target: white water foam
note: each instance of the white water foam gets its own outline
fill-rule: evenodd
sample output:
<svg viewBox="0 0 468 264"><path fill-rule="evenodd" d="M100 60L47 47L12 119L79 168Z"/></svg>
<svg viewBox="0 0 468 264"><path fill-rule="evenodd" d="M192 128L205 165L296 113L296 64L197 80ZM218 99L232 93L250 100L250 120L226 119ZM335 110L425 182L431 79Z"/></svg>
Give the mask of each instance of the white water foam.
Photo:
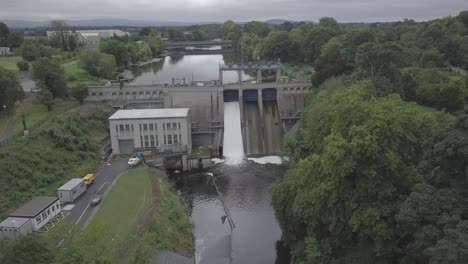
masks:
<svg viewBox="0 0 468 264"><path fill-rule="evenodd" d="M242 163L244 157L244 153L242 136L240 118L240 109L239 102L224 102L224 129L223 150L223 154L226 158L225 164L230 165L234 165Z"/></svg>
<svg viewBox="0 0 468 264"><path fill-rule="evenodd" d="M264 156L266 157L254 158L248 158L248 160L252 161L259 164L281 164L283 163L283 159L281 157L277 156ZM287 158L283 158L286 160L287 160Z"/></svg>

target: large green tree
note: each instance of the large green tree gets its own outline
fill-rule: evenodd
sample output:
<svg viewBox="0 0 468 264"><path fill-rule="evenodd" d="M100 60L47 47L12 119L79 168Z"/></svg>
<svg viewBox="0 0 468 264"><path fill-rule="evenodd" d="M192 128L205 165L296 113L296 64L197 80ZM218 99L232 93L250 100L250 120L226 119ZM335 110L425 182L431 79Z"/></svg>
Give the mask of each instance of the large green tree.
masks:
<svg viewBox="0 0 468 264"><path fill-rule="evenodd" d="M49 264L54 262L54 256L50 249L48 245L44 239L39 237L35 235L25 235L13 240L8 240L1 243L5 243L4 247L2 251L0 251L0 263L30 264L32 263L39 264Z"/></svg>
<svg viewBox="0 0 468 264"><path fill-rule="evenodd" d="M50 91L54 98L66 96L67 91L65 79L65 73L63 68L61 65L46 58L40 58L33 62L33 67L32 76L37 85L42 89Z"/></svg>
<svg viewBox="0 0 468 264"><path fill-rule="evenodd" d="M432 132L436 127L436 119L418 106L403 102L399 97L391 96L380 98L375 97L376 91L370 82L361 82L346 90L324 91L314 98L303 116L302 138L297 140L309 151L302 152L303 158L295 161L294 168L278 183L272 189L273 204L286 241L291 246L295 262L305 261L307 257L320 255L323 263L376 263L386 260L391 263L398 258L400 240L396 231L395 216L404 200L411 191L411 187L423 180L418 174L417 167L422 158ZM305 241L312 245L314 250L308 254Z"/></svg>
<svg viewBox="0 0 468 264"><path fill-rule="evenodd" d="M8 36L10 32L10 31L8 27L5 23L1 22L0 23L0 46L7 46L8 43L7 42Z"/></svg>
<svg viewBox="0 0 468 264"><path fill-rule="evenodd" d="M79 57L80 65L90 74L99 78L104 78L111 79L116 69L116 62L114 56L109 54L105 54L97 50L86 50L81 53Z"/></svg>
<svg viewBox="0 0 468 264"><path fill-rule="evenodd" d="M8 109L13 106L16 101L22 98L23 90L15 73L0 66L0 105L3 109L3 105L6 105Z"/></svg>
<svg viewBox="0 0 468 264"><path fill-rule="evenodd" d="M110 54L113 55L118 66L122 66L123 67L127 66L130 60L130 58L128 48L126 44L118 40L114 39L108 39L110 40L101 41L100 46L100 50L104 53Z"/></svg>

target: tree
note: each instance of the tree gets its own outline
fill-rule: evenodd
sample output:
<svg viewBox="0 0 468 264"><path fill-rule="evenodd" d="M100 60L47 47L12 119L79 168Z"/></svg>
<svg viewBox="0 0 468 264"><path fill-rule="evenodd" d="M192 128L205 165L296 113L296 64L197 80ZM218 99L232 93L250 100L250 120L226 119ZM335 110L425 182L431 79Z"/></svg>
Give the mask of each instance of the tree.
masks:
<svg viewBox="0 0 468 264"><path fill-rule="evenodd" d="M358 71L362 74L367 78L373 79L384 76L388 77L393 74L401 60L400 56L402 48L396 44L392 42L381 43L370 42L361 45L358 49L356 54L355 65Z"/></svg>
<svg viewBox="0 0 468 264"><path fill-rule="evenodd" d="M168 29L169 40L171 41L185 41L186 39L184 32L181 28L174 27L171 27L169 28Z"/></svg>
<svg viewBox="0 0 468 264"><path fill-rule="evenodd" d="M147 43L141 42L139 43L133 43L129 44L129 50L130 60L132 63L136 63L150 58L152 57L153 53L150 47Z"/></svg>
<svg viewBox="0 0 468 264"><path fill-rule="evenodd" d="M24 235L12 240L8 241L4 252L0 257L0 263L5 263L28 264L32 263L41 264L46 264L53 263L54 257L46 242L42 239L35 235Z"/></svg>
<svg viewBox="0 0 468 264"><path fill-rule="evenodd" d="M400 242L394 217L399 207L414 185L423 180L416 173L417 166L422 159L427 144L436 126L436 117L427 115L426 111L415 105L403 102L399 97L391 96L379 98L374 97L375 91L370 82L360 82L344 90L340 89L333 91L324 90L316 96L303 114L302 143L309 150L304 159L293 161L293 169L272 188L272 202L286 242L292 248L293 260L305 260L306 256L313 258L320 256L327 263L378 263L385 260L389 263L398 263L399 246ZM308 241L310 248L303 248L306 237L313 239ZM357 259L366 259L369 261L357 261Z"/></svg>
<svg viewBox="0 0 468 264"><path fill-rule="evenodd" d="M27 129L26 121L25 117L26 111L23 103L18 101L18 102L15 103L15 113L21 116L23 127L23 131L26 131Z"/></svg>
<svg viewBox="0 0 468 264"><path fill-rule="evenodd" d="M55 103L54 100L53 94L48 90L42 90L39 95L38 98L39 102L47 107L47 111L51 112L53 104Z"/></svg>
<svg viewBox="0 0 468 264"><path fill-rule="evenodd" d="M237 47L237 44L242 35L242 31L240 26L231 20L227 20L223 25L223 39L227 40L231 40L233 42L233 46L236 50Z"/></svg>
<svg viewBox="0 0 468 264"><path fill-rule="evenodd" d="M64 97L66 94L66 90L65 73L63 68L61 65L46 58L40 58L33 62L32 67L33 65L32 77L38 86L44 90L47 90L51 92L54 98L60 97Z"/></svg>
<svg viewBox="0 0 468 264"><path fill-rule="evenodd" d="M78 100L80 104L83 104L84 100L88 95L88 86L83 84L72 88L71 91L71 96Z"/></svg>
<svg viewBox="0 0 468 264"><path fill-rule="evenodd" d="M46 47L39 42L34 40L26 40L21 47L21 54L24 60L29 61L33 61L39 58L51 58L53 53L52 49L48 47Z"/></svg>
<svg viewBox="0 0 468 264"><path fill-rule="evenodd" d="M336 31L339 31L340 29L340 27L338 23L334 18L330 17L321 17L319 21L319 26L326 27L330 28Z"/></svg>
<svg viewBox="0 0 468 264"><path fill-rule="evenodd" d="M157 34L150 34L145 40L148 44L151 50L153 58L159 55L163 52L163 43L161 37Z"/></svg>
<svg viewBox="0 0 468 264"><path fill-rule="evenodd" d="M24 40L24 36L22 33L18 32L12 32L8 35L7 42L9 47L13 49L18 48L22 45Z"/></svg>
<svg viewBox="0 0 468 264"><path fill-rule="evenodd" d="M12 107L17 100L22 99L23 90L15 73L0 66L0 106L6 105L8 108Z"/></svg>
<svg viewBox="0 0 468 264"><path fill-rule="evenodd" d="M89 74L95 76L99 79L100 78L104 78L111 79L116 69L116 62L114 56L109 54L105 54L97 50L85 50L79 55L80 64Z"/></svg>
<svg viewBox="0 0 468 264"><path fill-rule="evenodd" d="M326 80L331 77L338 76L346 72L347 68L347 65L345 57L341 48L341 45L338 38L332 38L328 43L323 46L321 53L315 65L316 67L316 72L313 77L312 82L315 86L319 86L321 84Z"/></svg>
<svg viewBox="0 0 468 264"><path fill-rule="evenodd" d="M7 46L8 43L7 42L8 36L10 32L10 31L8 27L5 23L1 22L0 23L0 46Z"/></svg>
<svg viewBox="0 0 468 264"><path fill-rule="evenodd" d="M64 21L55 20L50 22L49 27L53 32L51 36L49 36L49 42L51 46L58 48L64 51L74 51L78 46L78 37Z"/></svg>
<svg viewBox="0 0 468 264"><path fill-rule="evenodd" d="M280 60L284 62L295 61L300 57L298 43L294 42L289 36L288 32L278 31L273 31L263 40L260 53L262 59L271 60Z"/></svg>
<svg viewBox="0 0 468 264"><path fill-rule="evenodd" d="M257 21L251 21L244 25L244 32L255 35L261 38L263 38L267 37L269 33L273 30L273 27L270 25L266 23Z"/></svg>
<svg viewBox="0 0 468 264"><path fill-rule="evenodd" d="M115 59L117 65L120 66L124 67L128 65L130 57L129 56L128 48L126 44L120 41L113 39L108 39L110 40L101 41L100 46L100 50L101 52L113 55Z"/></svg>
<svg viewBox="0 0 468 264"><path fill-rule="evenodd" d="M29 63L27 61L21 60L23 61L18 61L17 64L17 66L20 71L28 71L29 69Z"/></svg>

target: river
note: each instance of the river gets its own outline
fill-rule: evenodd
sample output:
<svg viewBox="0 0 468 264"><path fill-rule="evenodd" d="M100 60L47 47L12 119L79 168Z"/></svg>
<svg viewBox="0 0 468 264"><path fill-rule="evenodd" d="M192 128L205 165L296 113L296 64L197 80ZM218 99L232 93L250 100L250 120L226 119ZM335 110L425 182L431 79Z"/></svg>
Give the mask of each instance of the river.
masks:
<svg viewBox="0 0 468 264"><path fill-rule="evenodd" d="M266 264L285 264L289 263L288 251L280 245L281 231L271 206L271 195L269 191L270 186L276 179L284 174L285 170L284 166L273 164L260 164L243 157L242 136L240 132L240 121L239 104L234 103L225 105L225 119L226 127L224 136L225 154L232 157L216 165L209 172L173 176L176 187L194 225L194 232L197 264L247 263ZM151 63L135 68L133 72L135 77L133 84L153 84L172 83L172 78L185 78L186 82L218 80L218 66L226 61L231 61L231 54L211 54L209 55L182 55L168 56L157 62ZM224 83L236 82L238 77L236 72L224 72ZM235 226L231 229L223 206L222 198ZM243 79L251 78L243 72ZM218 188L219 194L216 189L214 182Z"/></svg>

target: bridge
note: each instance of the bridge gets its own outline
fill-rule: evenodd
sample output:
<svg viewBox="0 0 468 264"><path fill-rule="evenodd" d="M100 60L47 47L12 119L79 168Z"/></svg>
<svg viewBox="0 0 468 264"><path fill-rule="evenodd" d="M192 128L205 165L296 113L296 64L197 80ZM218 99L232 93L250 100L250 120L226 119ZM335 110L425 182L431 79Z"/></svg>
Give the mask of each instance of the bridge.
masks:
<svg viewBox="0 0 468 264"><path fill-rule="evenodd" d="M220 84L223 84L223 73L226 71L237 71L238 75L238 83L241 84L243 83L242 76L242 71L256 71L256 82L261 84L262 80L262 71L274 71L276 74L275 78L275 82L278 83L281 81L281 73L283 69L283 65L279 62L271 62L259 64L260 63L237 64L227 64L219 66L219 80Z"/></svg>
<svg viewBox="0 0 468 264"><path fill-rule="evenodd" d="M232 48L232 41L222 40L220 41L178 41L174 42L170 41L164 42L164 46L166 50L175 49L181 49L187 47L192 47L203 48L215 46L220 46L224 48Z"/></svg>

